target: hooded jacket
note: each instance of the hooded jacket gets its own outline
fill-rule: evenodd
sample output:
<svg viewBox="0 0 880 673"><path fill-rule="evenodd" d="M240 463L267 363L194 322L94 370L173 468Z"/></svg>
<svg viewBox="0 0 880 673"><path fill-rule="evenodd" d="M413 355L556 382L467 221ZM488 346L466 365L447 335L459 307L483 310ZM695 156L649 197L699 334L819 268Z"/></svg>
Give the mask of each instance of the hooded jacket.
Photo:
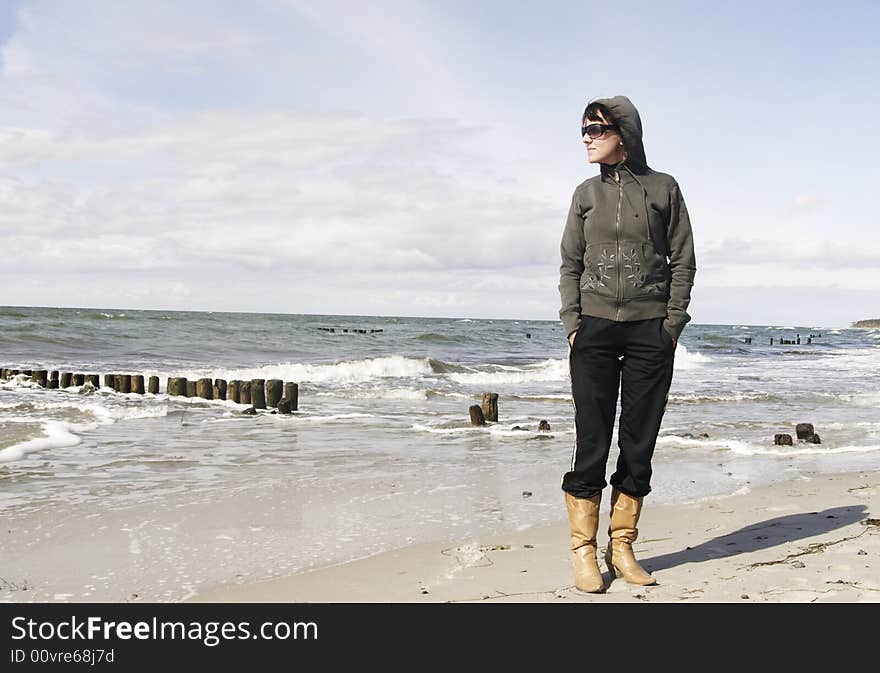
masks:
<svg viewBox="0 0 880 673"><path fill-rule="evenodd" d="M596 100L607 109L622 137L628 158L616 165L600 164L600 174L583 182L575 189L561 241L560 293L561 301L560 317L567 335L580 328L582 314L618 321L630 321L664 317L663 326L676 341L690 318L687 312L696 269L692 232L687 210L678 184L672 176L650 169L647 164L642 138L642 127L638 111L626 96Z"/></svg>

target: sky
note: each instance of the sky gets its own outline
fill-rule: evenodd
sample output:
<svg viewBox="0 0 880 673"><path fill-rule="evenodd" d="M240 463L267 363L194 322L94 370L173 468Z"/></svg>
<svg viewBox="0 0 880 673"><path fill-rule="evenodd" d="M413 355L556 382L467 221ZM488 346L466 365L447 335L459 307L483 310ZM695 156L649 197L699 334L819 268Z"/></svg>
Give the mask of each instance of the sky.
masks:
<svg viewBox="0 0 880 673"><path fill-rule="evenodd" d="M880 237L876 204L880 52L876 35L880 6L875 2L560 2L213 0L0 0L0 305L558 320L559 244L573 189L599 170L587 162L579 131L582 108L591 99L626 94L640 111L648 164L677 178L691 217L698 268L689 311L694 323L841 326L880 315Z"/></svg>

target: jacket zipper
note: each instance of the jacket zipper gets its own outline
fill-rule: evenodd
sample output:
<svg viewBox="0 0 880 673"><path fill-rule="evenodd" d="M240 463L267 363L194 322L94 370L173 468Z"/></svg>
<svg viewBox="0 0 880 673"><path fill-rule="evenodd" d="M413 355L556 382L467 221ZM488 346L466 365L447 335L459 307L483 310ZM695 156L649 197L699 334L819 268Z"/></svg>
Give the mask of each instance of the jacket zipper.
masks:
<svg viewBox="0 0 880 673"><path fill-rule="evenodd" d="M620 224L622 197L622 183L620 179L619 172L615 169L614 176L615 180L618 184L619 189L617 209L616 222L617 261L616 265L617 275L617 296L616 321L620 321L620 310L622 301L621 290L621 258L620 235Z"/></svg>

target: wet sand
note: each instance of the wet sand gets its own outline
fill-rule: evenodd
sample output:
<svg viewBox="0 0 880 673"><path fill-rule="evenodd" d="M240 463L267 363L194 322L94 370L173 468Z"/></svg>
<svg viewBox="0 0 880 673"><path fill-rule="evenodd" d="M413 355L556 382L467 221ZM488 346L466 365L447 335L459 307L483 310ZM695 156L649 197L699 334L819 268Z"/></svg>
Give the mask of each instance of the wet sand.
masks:
<svg viewBox="0 0 880 673"><path fill-rule="evenodd" d="M880 471L835 474L817 474L729 496L682 504L651 506L650 497L646 500L634 549L643 566L656 577L659 585L647 587L630 586L622 579L612 580L603 563L607 590L604 594L582 594L572 586L567 520L516 532L437 544L417 545L338 565L278 579L201 589L190 602L713 602L880 602ZM607 540L609 490L605 490L598 545L602 551ZM560 491L560 516L565 514Z"/></svg>

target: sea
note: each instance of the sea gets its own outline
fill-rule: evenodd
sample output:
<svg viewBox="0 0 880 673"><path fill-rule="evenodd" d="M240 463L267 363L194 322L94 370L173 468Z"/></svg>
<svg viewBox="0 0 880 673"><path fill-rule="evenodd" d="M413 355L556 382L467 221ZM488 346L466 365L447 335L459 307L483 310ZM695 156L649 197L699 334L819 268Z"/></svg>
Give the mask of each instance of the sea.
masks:
<svg viewBox="0 0 880 673"><path fill-rule="evenodd" d="M559 321L340 315L308 315L67 308L0 307L0 367L83 373L159 376L159 394L125 394L103 387L40 388L23 373L0 380L0 600L8 602L173 602L187 599L200 590L273 578L336 564L419 543L462 541L565 519L561 477L568 468L575 437L566 337ZM645 504L700 502L812 474L880 469L880 329L803 325L689 324L678 342L671 390L654 458L653 489ZM293 414L242 413L249 405L164 394L168 376L233 380L274 379L298 383L298 408ZM488 393L498 394L498 421L474 427L468 411ZM794 429L798 423L812 423L820 444L798 440ZM792 446L773 444L781 432L793 436ZM608 474L617 456L615 433Z"/></svg>

